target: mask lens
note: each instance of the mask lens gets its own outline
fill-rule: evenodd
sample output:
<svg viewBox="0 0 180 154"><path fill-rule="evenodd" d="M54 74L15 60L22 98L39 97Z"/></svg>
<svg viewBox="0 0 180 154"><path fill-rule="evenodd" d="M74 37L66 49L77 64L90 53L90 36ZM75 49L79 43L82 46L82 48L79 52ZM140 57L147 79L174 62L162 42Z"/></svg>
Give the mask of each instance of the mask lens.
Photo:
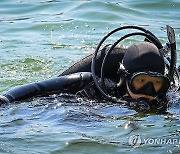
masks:
<svg viewBox="0 0 180 154"><path fill-rule="evenodd" d="M165 81L163 77L155 77L144 74L140 74L138 75L133 78L132 79L131 83L135 90L137 91L142 88L146 85L150 83L151 83L152 86L153 84L154 91L157 92L162 88Z"/></svg>

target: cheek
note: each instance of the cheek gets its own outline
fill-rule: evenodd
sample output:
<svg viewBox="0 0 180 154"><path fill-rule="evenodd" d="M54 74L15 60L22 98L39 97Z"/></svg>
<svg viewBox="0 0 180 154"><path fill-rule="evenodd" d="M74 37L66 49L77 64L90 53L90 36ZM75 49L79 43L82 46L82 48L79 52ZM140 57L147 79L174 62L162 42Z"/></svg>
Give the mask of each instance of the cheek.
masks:
<svg viewBox="0 0 180 154"><path fill-rule="evenodd" d="M162 84L158 84L154 86L154 87L156 91L156 92L160 90L162 86Z"/></svg>
<svg viewBox="0 0 180 154"><path fill-rule="evenodd" d="M132 84L136 90L137 90L143 86L143 84L138 81L134 80L132 83Z"/></svg>

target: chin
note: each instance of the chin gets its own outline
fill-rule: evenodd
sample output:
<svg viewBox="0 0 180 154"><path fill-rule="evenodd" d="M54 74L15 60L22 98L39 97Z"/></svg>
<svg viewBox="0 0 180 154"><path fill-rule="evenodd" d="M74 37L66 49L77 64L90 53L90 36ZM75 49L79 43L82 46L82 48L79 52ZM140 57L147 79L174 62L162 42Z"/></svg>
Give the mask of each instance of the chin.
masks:
<svg viewBox="0 0 180 154"><path fill-rule="evenodd" d="M134 94L132 97L132 95L130 96L134 99L144 98L150 101L154 100L156 98L148 95L138 94Z"/></svg>

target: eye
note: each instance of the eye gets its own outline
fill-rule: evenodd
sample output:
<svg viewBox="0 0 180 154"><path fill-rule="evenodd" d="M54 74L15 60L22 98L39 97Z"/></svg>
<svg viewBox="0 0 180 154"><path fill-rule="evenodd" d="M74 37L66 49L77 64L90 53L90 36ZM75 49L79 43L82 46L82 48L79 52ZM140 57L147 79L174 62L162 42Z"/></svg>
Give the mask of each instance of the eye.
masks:
<svg viewBox="0 0 180 154"><path fill-rule="evenodd" d="M154 84L162 84L162 81L158 80L156 80L155 79Z"/></svg>
<svg viewBox="0 0 180 154"><path fill-rule="evenodd" d="M155 85L156 84L160 83L160 81L155 81Z"/></svg>
<svg viewBox="0 0 180 154"><path fill-rule="evenodd" d="M145 81L145 79L141 78L143 79L139 79L139 81L140 83L144 83Z"/></svg>

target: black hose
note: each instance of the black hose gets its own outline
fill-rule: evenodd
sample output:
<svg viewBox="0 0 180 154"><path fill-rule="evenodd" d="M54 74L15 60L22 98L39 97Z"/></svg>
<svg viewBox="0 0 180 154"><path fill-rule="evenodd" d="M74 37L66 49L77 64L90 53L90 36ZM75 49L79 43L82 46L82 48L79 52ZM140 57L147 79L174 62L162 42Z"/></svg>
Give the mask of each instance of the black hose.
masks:
<svg viewBox="0 0 180 154"><path fill-rule="evenodd" d="M151 35L154 39L157 45L158 49L161 49L162 48L162 44L161 43L156 36L149 31L141 27L135 26L123 26L125 27L120 27L110 32L105 36L103 38L99 43L94 53L94 55L92 59L91 68L92 76L95 84L97 88L102 95L109 100L113 101L117 101L118 100L114 97L112 97L104 92L101 87L100 87L98 82L96 78L95 69L95 65L97 54L101 46L107 38L111 36L113 34L119 31L126 29L136 29L142 31L147 34Z"/></svg>

